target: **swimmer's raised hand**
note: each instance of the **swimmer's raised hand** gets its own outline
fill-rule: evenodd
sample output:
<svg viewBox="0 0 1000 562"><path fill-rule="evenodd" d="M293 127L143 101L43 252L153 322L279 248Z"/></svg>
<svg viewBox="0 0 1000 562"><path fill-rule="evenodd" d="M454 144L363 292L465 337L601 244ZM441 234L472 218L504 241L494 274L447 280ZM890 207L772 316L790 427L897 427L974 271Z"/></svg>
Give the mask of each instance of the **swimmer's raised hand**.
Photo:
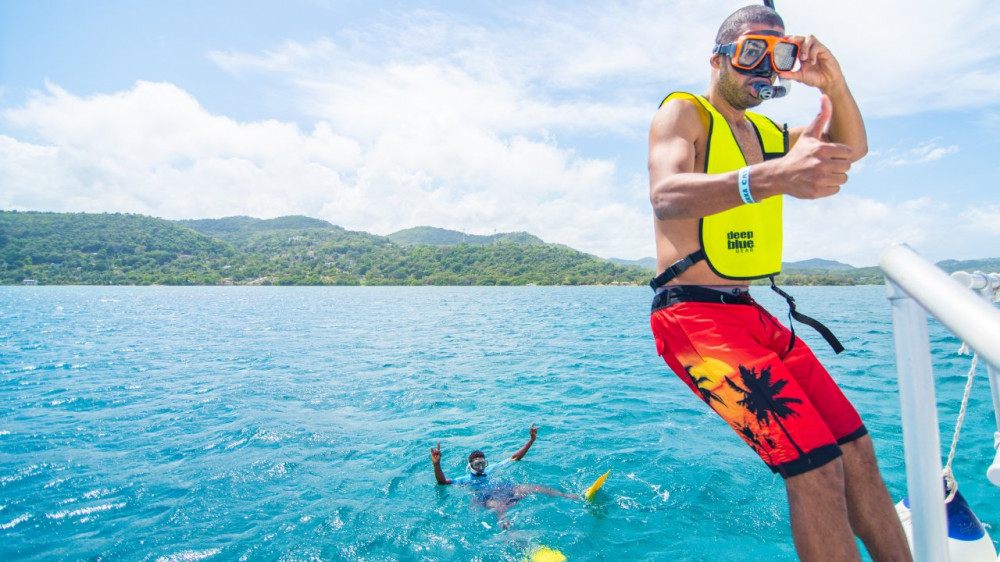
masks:
<svg viewBox="0 0 1000 562"><path fill-rule="evenodd" d="M530 439L533 441L536 439L538 429L534 426L536 425L532 424L529 430Z"/></svg>
<svg viewBox="0 0 1000 562"><path fill-rule="evenodd" d="M433 448L434 447L430 448L431 459L434 464L439 464L441 457L441 449L440 442L437 443L437 449Z"/></svg>

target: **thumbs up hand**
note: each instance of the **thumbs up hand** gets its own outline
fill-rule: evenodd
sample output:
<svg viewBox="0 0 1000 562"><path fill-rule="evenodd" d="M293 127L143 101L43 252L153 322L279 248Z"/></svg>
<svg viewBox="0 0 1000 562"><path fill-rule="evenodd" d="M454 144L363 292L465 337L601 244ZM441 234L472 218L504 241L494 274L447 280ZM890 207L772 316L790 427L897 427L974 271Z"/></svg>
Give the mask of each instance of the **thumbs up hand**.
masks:
<svg viewBox="0 0 1000 562"><path fill-rule="evenodd" d="M814 119L802 132L802 137L809 137L821 140L824 131L832 116L832 104L827 96L823 95L820 99L820 111Z"/></svg>
<svg viewBox="0 0 1000 562"><path fill-rule="evenodd" d="M822 95L820 111L814 120L802 132L796 143L786 155L779 160L783 186L782 192L800 199L815 199L835 195L847 180L847 173L851 164L852 149L845 144L827 142L823 140L824 131L832 116L832 105L828 96Z"/></svg>

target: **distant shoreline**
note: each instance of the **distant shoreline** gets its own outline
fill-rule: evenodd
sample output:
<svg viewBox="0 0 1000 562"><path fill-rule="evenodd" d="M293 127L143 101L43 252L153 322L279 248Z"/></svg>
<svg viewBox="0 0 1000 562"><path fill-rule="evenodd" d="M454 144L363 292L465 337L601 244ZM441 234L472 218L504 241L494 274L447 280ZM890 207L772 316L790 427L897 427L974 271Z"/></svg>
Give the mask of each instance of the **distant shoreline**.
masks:
<svg viewBox="0 0 1000 562"><path fill-rule="evenodd" d="M348 230L319 219L300 216L260 219L249 217L173 221L136 214L61 213L0 211L0 285L115 286L257 286L644 286L655 273L652 257L634 261L605 259L558 244L550 244L527 232L501 233L482 237L433 227L415 227L384 236ZM777 283L788 286L844 286L884 284L881 270L876 267L858 268L833 260L812 259L784 264ZM962 261L948 260L936 264L946 271L1000 270L1000 258Z"/></svg>

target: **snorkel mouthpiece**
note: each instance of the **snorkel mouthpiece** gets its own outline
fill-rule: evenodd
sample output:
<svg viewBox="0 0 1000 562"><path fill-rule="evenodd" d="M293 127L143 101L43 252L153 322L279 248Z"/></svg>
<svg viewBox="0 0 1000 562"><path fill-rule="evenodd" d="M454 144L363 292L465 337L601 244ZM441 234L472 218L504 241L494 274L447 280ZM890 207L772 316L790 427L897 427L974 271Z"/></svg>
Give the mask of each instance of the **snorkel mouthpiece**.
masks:
<svg viewBox="0 0 1000 562"><path fill-rule="evenodd" d="M777 85L763 84L756 84L754 87L757 98L764 101L779 98L787 95L791 88L791 81L787 80L783 78L779 78L779 82Z"/></svg>

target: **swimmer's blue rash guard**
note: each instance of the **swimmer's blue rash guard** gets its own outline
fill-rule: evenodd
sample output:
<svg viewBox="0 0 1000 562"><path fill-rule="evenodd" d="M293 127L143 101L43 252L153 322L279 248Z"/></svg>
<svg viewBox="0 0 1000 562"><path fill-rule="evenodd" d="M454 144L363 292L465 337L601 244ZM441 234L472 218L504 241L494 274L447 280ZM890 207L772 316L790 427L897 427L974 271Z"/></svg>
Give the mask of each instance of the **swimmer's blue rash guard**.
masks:
<svg viewBox="0 0 1000 562"><path fill-rule="evenodd" d="M490 480L489 476L494 472L507 467L514 461L508 458L494 465L488 465L484 471L483 476L475 476L470 473L458 478L451 480L451 484L470 485L476 487L486 486L490 484Z"/></svg>

